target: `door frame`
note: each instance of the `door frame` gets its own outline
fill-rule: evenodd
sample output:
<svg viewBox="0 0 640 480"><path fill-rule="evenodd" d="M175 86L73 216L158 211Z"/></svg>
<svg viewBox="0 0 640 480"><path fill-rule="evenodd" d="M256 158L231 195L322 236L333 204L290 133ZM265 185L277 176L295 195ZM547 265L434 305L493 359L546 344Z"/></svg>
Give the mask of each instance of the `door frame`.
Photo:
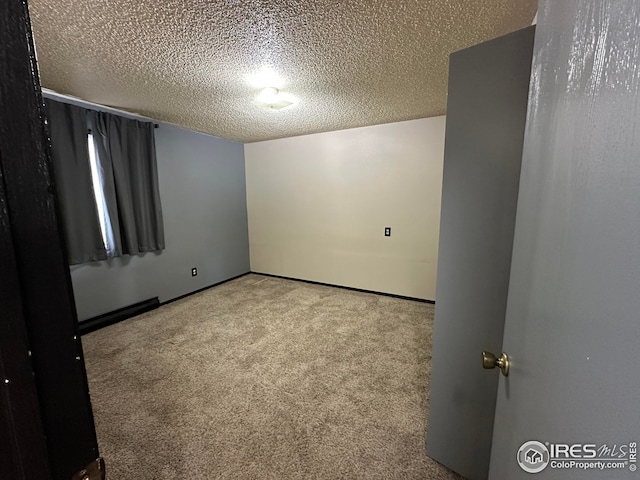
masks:
<svg viewBox="0 0 640 480"><path fill-rule="evenodd" d="M96 460L99 455L65 244L61 228L41 89L27 3L22 0L6 0L0 3L0 189L0 257L2 261L0 307L3 313L0 347L0 373L2 377L0 395L0 445L9 455L1 457L0 468L7 468L7 478L70 479L75 473Z"/></svg>

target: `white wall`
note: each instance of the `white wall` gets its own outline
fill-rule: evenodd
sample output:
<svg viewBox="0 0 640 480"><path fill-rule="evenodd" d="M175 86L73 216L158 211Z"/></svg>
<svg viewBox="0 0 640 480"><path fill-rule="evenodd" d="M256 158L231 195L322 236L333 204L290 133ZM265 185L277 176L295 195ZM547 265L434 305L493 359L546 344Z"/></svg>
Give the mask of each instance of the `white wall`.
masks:
<svg viewBox="0 0 640 480"><path fill-rule="evenodd" d="M254 143L245 145L246 181L251 271L266 273L424 299L435 300L436 270L444 148L445 116ZM392 237L383 237L386 226L392 227Z"/></svg>

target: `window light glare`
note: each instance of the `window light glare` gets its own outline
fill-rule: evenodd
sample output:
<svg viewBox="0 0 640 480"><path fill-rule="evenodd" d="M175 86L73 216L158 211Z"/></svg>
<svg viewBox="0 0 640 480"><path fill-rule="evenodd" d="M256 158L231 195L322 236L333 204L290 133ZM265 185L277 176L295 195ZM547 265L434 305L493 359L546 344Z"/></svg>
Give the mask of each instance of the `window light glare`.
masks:
<svg viewBox="0 0 640 480"><path fill-rule="evenodd" d="M93 190L98 214L99 224L103 243L109 257L113 256L115 252L115 244L113 230L112 230L103 187L102 174L102 170L98 164L97 157L97 151L93 134L89 132L87 137L89 154L90 168L91 173Z"/></svg>

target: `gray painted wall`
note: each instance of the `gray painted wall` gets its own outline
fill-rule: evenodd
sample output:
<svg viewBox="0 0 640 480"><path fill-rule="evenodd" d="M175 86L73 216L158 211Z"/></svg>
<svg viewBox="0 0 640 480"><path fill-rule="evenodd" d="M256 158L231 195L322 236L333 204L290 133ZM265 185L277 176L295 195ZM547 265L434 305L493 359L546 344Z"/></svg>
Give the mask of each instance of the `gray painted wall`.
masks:
<svg viewBox="0 0 640 480"><path fill-rule="evenodd" d="M166 248L162 253L123 257L71 267L71 274L79 320L85 320L156 296L163 302L248 272L250 268L247 220L244 152L242 144L194 132L164 124L155 130L160 190L164 219ZM197 277L191 277L191 267L198 267Z"/></svg>

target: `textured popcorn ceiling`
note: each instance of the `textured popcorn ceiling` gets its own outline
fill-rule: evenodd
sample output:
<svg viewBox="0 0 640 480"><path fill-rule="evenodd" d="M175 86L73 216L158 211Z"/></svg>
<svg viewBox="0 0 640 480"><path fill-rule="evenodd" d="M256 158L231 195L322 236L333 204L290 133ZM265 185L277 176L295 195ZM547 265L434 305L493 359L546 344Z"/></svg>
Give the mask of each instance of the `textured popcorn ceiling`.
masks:
<svg viewBox="0 0 640 480"><path fill-rule="evenodd" d="M433 116L445 113L449 53L530 25L537 7L537 0L218 0L30 0L30 8L43 86L55 91L229 139L246 142ZM264 82L297 97L299 103L276 112L254 102L261 82L258 73L266 70L272 78Z"/></svg>

